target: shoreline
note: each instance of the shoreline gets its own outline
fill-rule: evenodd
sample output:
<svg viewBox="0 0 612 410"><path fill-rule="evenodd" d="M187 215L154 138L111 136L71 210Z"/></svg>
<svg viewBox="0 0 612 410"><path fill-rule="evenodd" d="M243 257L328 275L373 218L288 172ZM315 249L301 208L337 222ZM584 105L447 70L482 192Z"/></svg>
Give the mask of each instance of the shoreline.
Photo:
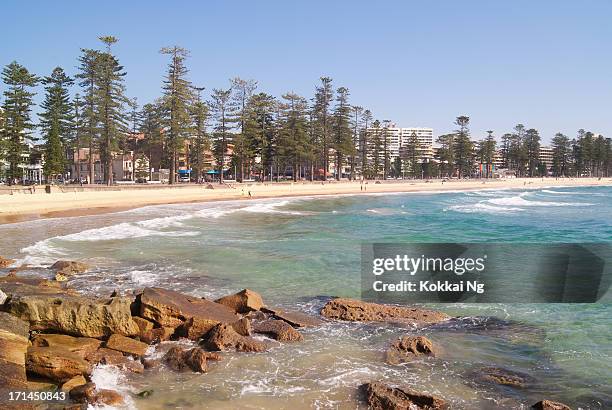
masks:
<svg viewBox="0 0 612 410"><path fill-rule="evenodd" d="M366 181L363 185L360 181L276 183L235 184L228 186L213 185L214 189L207 189L205 185L187 185L151 187L124 186L119 189L115 188L96 187L92 190L84 190L79 187L61 187L69 191L47 194L40 187L36 193L19 193L8 195L0 195L0 224L9 224L40 219L96 215L124 211L145 206L249 199L249 191L254 199L262 199L292 197L373 194L388 194L466 191L489 189L508 189L587 186L612 186L612 178L581 178L577 179L533 178L515 178L517 179L471 180L434 180L372 181Z"/></svg>

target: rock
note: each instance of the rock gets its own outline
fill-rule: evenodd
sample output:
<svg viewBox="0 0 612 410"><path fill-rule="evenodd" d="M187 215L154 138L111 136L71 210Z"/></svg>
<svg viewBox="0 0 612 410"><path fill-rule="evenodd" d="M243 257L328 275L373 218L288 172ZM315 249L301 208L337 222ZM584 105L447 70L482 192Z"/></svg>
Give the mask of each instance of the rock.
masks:
<svg viewBox="0 0 612 410"><path fill-rule="evenodd" d="M370 321L393 322L408 322L420 324L428 324L442 322L451 318L444 313L425 309L404 307L364 302L352 299L342 298L338 298L328 302L321 311L322 316L332 319L351 321Z"/></svg>
<svg viewBox="0 0 612 410"><path fill-rule="evenodd" d="M106 343L106 348L107 348L119 351L123 353L139 357L144 355L148 348L147 344L124 336L117 334L113 334Z"/></svg>
<svg viewBox="0 0 612 410"><path fill-rule="evenodd" d="M2 257L1 255L0 258L0 268L7 268L15 262L15 260Z"/></svg>
<svg viewBox="0 0 612 410"><path fill-rule="evenodd" d="M525 386L529 378L527 375L501 368L495 367L484 367L475 372L476 379L487 384L493 384L507 386L517 388L521 388Z"/></svg>
<svg viewBox="0 0 612 410"><path fill-rule="evenodd" d="M146 343L151 344L160 342L170 340L174 333L175 333L175 329L171 327L157 327L159 328L154 328L145 333L140 335L140 340Z"/></svg>
<svg viewBox="0 0 612 410"><path fill-rule="evenodd" d="M57 382L55 382L45 378L37 377L30 375L27 382L27 389L31 391L56 391L58 388Z"/></svg>
<svg viewBox="0 0 612 410"><path fill-rule="evenodd" d="M428 356L435 357L436 353L432 342L428 338L421 336L405 336L395 341L394 341L386 352L386 362L390 364L397 364L415 359L421 356Z"/></svg>
<svg viewBox="0 0 612 410"><path fill-rule="evenodd" d="M154 326L154 323L138 316L133 316L132 319L137 326L139 330L137 335L140 337L146 334L152 330Z"/></svg>
<svg viewBox="0 0 612 410"><path fill-rule="evenodd" d="M96 391L93 403L97 405L103 405L112 407L121 406L124 402L123 397L118 392L111 390L105 389L101 389Z"/></svg>
<svg viewBox="0 0 612 410"><path fill-rule="evenodd" d="M140 312L139 316L153 321L163 327L169 327L176 328L189 318L194 318L197 322L198 329L204 329L208 324L211 328L219 323L231 323L238 320L238 316L230 309L223 305L206 300L193 297L173 291L159 288L145 288L142 294L137 298L140 305Z"/></svg>
<svg viewBox="0 0 612 410"><path fill-rule="evenodd" d="M79 357L84 358L88 355L96 351L101 346L101 341L93 338L81 337L74 337L66 335L56 334L37 334L32 340L32 345L39 347L59 347L70 351L78 355Z"/></svg>
<svg viewBox="0 0 612 410"><path fill-rule="evenodd" d="M71 399L78 403L88 403L98 405L115 406L119 406L123 404L123 397L118 393L114 391L105 389L96 389L96 385L92 382L90 382L73 388L69 393Z"/></svg>
<svg viewBox="0 0 612 410"><path fill-rule="evenodd" d="M138 393L136 393L136 396L140 398L147 398L151 396L154 392L154 390L150 389L146 390L144 390Z"/></svg>
<svg viewBox="0 0 612 410"><path fill-rule="evenodd" d="M144 365L140 362L125 356L119 351L106 348L101 348L84 358L91 364L102 364L115 366L121 369L133 372L134 373L143 373L144 369Z"/></svg>
<svg viewBox="0 0 612 410"><path fill-rule="evenodd" d="M319 319L309 315L299 312L294 311L290 312L281 309L275 308L263 308L262 311L268 313L272 315L277 319L282 320L286 322L295 327L315 327L325 323Z"/></svg>
<svg viewBox="0 0 612 410"><path fill-rule="evenodd" d="M188 368L195 372L206 372L208 368L208 360L218 361L222 359L218 353L206 352L202 349L197 347L187 350L176 346L173 347L164 355L163 360L168 366L177 371L181 371Z"/></svg>
<svg viewBox="0 0 612 410"><path fill-rule="evenodd" d="M16 389L26 389L26 353L28 348L29 328L29 324L5 312L0 312L0 387Z"/></svg>
<svg viewBox="0 0 612 410"><path fill-rule="evenodd" d="M159 366L160 362L160 360L158 359L148 358L144 358L142 362L143 364L144 369L149 369L154 368Z"/></svg>
<svg viewBox="0 0 612 410"><path fill-rule="evenodd" d="M127 297L107 299L97 299L88 297L63 295L59 296L45 295L36 295L34 296L21 296L13 297L8 303L8 309L12 314L30 322L32 330L50 331L68 334L74 336L101 338L109 337L113 333L129 336L138 334L138 328L132 319L130 308L131 300Z"/></svg>
<svg viewBox="0 0 612 410"><path fill-rule="evenodd" d="M531 408L537 410L570 410L572 409L568 406L562 403L557 402L548 400L543 400L534 404Z"/></svg>
<svg viewBox="0 0 612 410"><path fill-rule="evenodd" d="M289 324L286 321L271 319L260 322L255 322L253 325L254 332L264 334L281 342L290 342L303 341L303 336Z"/></svg>
<svg viewBox="0 0 612 410"><path fill-rule="evenodd" d="M62 273L67 276L80 273L83 273L90 269L90 268L87 264L75 261L60 260L54 263L50 268L51 269Z"/></svg>
<svg viewBox="0 0 612 410"><path fill-rule="evenodd" d="M64 382L76 376L89 374L91 370L90 364L76 354L59 347L42 347L32 346L27 349L26 368L28 372L60 382Z"/></svg>
<svg viewBox="0 0 612 410"><path fill-rule="evenodd" d="M63 383L60 389L61 392L69 393L75 387L84 385L88 382L87 381L81 374L70 379Z"/></svg>
<svg viewBox="0 0 612 410"><path fill-rule="evenodd" d="M61 272L56 272L55 276L55 280L59 282L64 282L68 280L68 277L64 274Z"/></svg>
<svg viewBox="0 0 612 410"><path fill-rule="evenodd" d="M251 323L248 319L243 317L237 321L231 324L232 328L239 334L243 336L250 336L252 332L252 328Z"/></svg>
<svg viewBox="0 0 612 410"><path fill-rule="evenodd" d="M372 383L367 383L361 386L362 391L364 392L369 409L376 410L442 410L449 409L448 403L443 399L436 396L418 392L408 388L391 387L382 383L376 382Z"/></svg>
<svg viewBox="0 0 612 410"><path fill-rule="evenodd" d="M261 352L266 350L267 345L250 337L246 337L239 334L228 324L218 324L210 331L206 335L202 341L203 346L208 350L217 351L222 351L233 350L245 352Z"/></svg>
<svg viewBox="0 0 612 410"><path fill-rule="evenodd" d="M226 296L216 300L215 302L226 306L233 310L236 313L247 313L251 311L257 311L265 306L262 297L258 293L248 289L245 289L235 294Z"/></svg>
<svg viewBox="0 0 612 410"><path fill-rule="evenodd" d="M55 295L76 294L74 290L68 288L62 283L45 279L40 279L11 276L0 277L0 287L5 294L10 298L18 296L47 295Z"/></svg>

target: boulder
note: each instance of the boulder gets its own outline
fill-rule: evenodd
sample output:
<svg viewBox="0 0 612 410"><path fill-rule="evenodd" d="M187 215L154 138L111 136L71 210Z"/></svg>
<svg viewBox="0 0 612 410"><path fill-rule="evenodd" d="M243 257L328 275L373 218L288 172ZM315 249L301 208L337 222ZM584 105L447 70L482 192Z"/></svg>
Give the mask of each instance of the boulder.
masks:
<svg viewBox="0 0 612 410"><path fill-rule="evenodd" d="M152 330L154 326L154 323L138 316L133 316L132 319L137 326L139 330L137 336L141 337L141 336L146 334Z"/></svg>
<svg viewBox="0 0 612 410"><path fill-rule="evenodd" d="M106 348L114 350L127 354L139 357L144 356L148 348L148 344L139 341L117 334L113 334L106 343Z"/></svg>
<svg viewBox="0 0 612 410"><path fill-rule="evenodd" d="M54 263L50 268L51 269L62 273L67 276L80 273L84 273L91 268L86 264L81 262L73 261L61 260Z"/></svg>
<svg viewBox="0 0 612 410"><path fill-rule="evenodd" d="M91 371L91 367L89 363L74 353L59 347L44 347L32 346L27 349L26 366L27 372L40 376L45 377L58 382L64 382L78 375L88 375Z"/></svg>
<svg viewBox="0 0 612 410"><path fill-rule="evenodd" d="M236 313L247 313L251 311L257 311L265 306L262 297L258 293L248 289L245 289L235 294L226 296L216 300L215 302L226 306L231 309Z"/></svg>
<svg viewBox="0 0 612 410"><path fill-rule="evenodd" d="M63 383L60 389L61 392L69 393L73 388L87 384L87 381L81 374L70 379Z"/></svg>
<svg viewBox="0 0 612 410"><path fill-rule="evenodd" d="M45 295L36 295L34 296L21 296L13 297L8 303L8 308L11 313L30 323L32 330L48 331L68 334L74 336L101 338L109 337L113 333L129 336L136 335L139 329L132 319L130 308L131 299L125 297L106 299L97 299L88 297L63 295L59 296Z"/></svg>
<svg viewBox="0 0 612 410"><path fill-rule="evenodd" d="M218 324L210 331L206 335L202 341L202 345L208 350L215 351L223 351L234 350L244 352L261 352L266 350L267 345L250 337L243 336L239 334L228 324Z"/></svg>
<svg viewBox="0 0 612 410"><path fill-rule="evenodd" d="M448 403L443 399L436 396L423 393L404 387L392 387L379 382L367 383L361 386L362 391L364 392L369 409L376 410L442 410L449 409Z"/></svg>
<svg viewBox="0 0 612 410"><path fill-rule="evenodd" d="M145 288L138 298L140 316L146 319L152 320L162 327L167 327L176 328L188 319L193 318L197 320L199 329L204 329L207 325L211 328L219 323L231 323L238 320L238 316L232 310L225 306L214 302L194 297L177 292L158 288Z"/></svg>
<svg viewBox="0 0 612 410"><path fill-rule="evenodd" d="M143 373L144 367L142 363L125 356L119 351L106 348L101 348L96 351L88 355L85 359L90 363L94 365L99 364L112 365L124 370L130 371L134 373Z"/></svg>
<svg viewBox="0 0 612 410"><path fill-rule="evenodd" d="M396 306L364 302L357 300L345 298L338 298L330 301L323 307L321 314L326 317L332 319L351 321L369 321L392 322L409 322L415 324L429 324L441 322L451 318L444 313L425 309Z"/></svg>
<svg viewBox="0 0 612 410"><path fill-rule="evenodd" d="M289 324L285 321L273 319L269 319L261 322L254 322L253 327L253 331L256 333L264 334L281 342L290 342L303 341L303 336Z"/></svg>
<svg viewBox="0 0 612 410"><path fill-rule="evenodd" d="M276 308L263 308L262 311L270 314L277 319L282 320L288 323L292 326L297 327L315 327L320 325L324 323L323 321L315 317L299 312L292 311L290 312L282 309Z"/></svg>
<svg viewBox="0 0 612 410"><path fill-rule="evenodd" d="M404 362L410 361L422 356L429 356L434 357L436 356L436 352L432 342L428 338L421 336L405 336L395 341L394 341L386 352L386 362L390 364L398 364Z"/></svg>
<svg viewBox="0 0 612 410"><path fill-rule="evenodd" d="M7 268L15 262L15 260L2 257L1 255L0 258L0 268Z"/></svg>
<svg viewBox="0 0 612 410"><path fill-rule="evenodd" d="M18 296L45 295L54 295L77 294L74 290L68 288L62 283L45 279L40 279L21 277L12 275L0 277L0 289L6 294L9 299Z"/></svg>
<svg viewBox="0 0 612 410"><path fill-rule="evenodd" d="M512 387L517 388L524 388L531 378L528 375L497 367L485 367L479 369L473 374L478 382L486 384L492 384Z"/></svg>
<svg viewBox="0 0 612 410"><path fill-rule="evenodd" d="M171 339L175 332L175 329L171 327L158 327L150 330L140 335L139 337L141 341L149 344L158 343L163 341L167 341Z"/></svg>
<svg viewBox="0 0 612 410"><path fill-rule="evenodd" d="M26 354L29 342L29 324L5 312L0 312L0 386L8 388L19 389L26 389Z"/></svg>
<svg viewBox="0 0 612 410"><path fill-rule="evenodd" d="M250 336L252 332L252 328L251 323L247 318L244 317L231 324L232 328L239 334L245 336Z"/></svg>
<svg viewBox="0 0 612 410"><path fill-rule="evenodd" d="M568 406L562 403L548 400L543 400L534 404L531 408L535 410L570 410L572 409Z"/></svg>
<svg viewBox="0 0 612 410"><path fill-rule="evenodd" d="M59 347L70 351L78 355L79 357L84 358L88 355L96 351L101 346L101 341L93 338L81 337L74 337L66 335L56 334L36 334L32 340L32 345L39 347Z"/></svg>
<svg viewBox="0 0 612 410"><path fill-rule="evenodd" d="M92 382L90 382L73 388L69 393L70 398L77 403L87 403L97 405L104 405L114 407L122 405L124 401L122 396L118 393L114 391L105 389L96 389L96 385Z"/></svg>
<svg viewBox="0 0 612 410"><path fill-rule="evenodd" d="M196 347L187 350L177 346L173 347L164 355L163 360L169 367L177 371L182 371L186 369L190 369L195 372L205 373L208 369L208 360L217 361L221 360L221 356L217 353L207 352L200 348Z"/></svg>

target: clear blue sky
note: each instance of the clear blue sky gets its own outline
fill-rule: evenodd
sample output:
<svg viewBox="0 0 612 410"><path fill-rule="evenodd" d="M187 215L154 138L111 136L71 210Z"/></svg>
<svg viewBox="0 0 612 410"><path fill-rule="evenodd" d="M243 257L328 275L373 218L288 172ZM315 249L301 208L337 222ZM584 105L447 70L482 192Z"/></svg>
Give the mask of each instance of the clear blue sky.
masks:
<svg viewBox="0 0 612 410"><path fill-rule="evenodd" d="M194 84L209 89L227 87L230 76L258 79L261 90L277 95L290 90L310 98L320 75L332 76L335 85L350 88L352 103L370 108L378 119L389 119L402 126L433 126L436 135L452 130L454 117L463 114L471 116L473 137L481 137L486 129L493 129L498 137L519 122L539 130L545 142L558 130L573 137L580 127L612 137L612 1L336 1L95 1L23 1L3 0L0 6L0 65L16 60L38 75L47 75L58 64L74 75L80 48L99 48L98 35L111 34L121 39L114 49L127 71L127 94L143 103L158 97L166 60L158 51L162 46L178 44L192 51L188 63Z"/></svg>

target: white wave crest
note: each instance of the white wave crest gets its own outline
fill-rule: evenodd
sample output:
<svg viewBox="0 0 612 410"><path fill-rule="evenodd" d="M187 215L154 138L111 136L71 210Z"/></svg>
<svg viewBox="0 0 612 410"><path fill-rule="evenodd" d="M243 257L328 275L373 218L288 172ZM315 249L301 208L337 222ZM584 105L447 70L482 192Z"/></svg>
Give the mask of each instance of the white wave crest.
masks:
<svg viewBox="0 0 612 410"><path fill-rule="evenodd" d="M120 369L114 366L108 365L97 365L93 370L91 374L91 381L96 384L96 389L106 389L115 391L121 394L124 400L125 408L135 409L136 407L130 395L130 389L126 381L126 377ZM87 408L106 409L112 409L115 407L105 406L99 406L91 407L91 406Z"/></svg>
<svg viewBox="0 0 612 410"><path fill-rule="evenodd" d="M529 192L523 192L518 195L510 197L496 198L491 199L487 200L488 203L496 205L509 206L528 207L537 206L552 207L575 206L588 206L593 205L589 203L569 202L538 201L525 199L525 196L529 194Z"/></svg>
<svg viewBox="0 0 612 410"><path fill-rule="evenodd" d="M480 201L479 203L463 205L454 205L449 207L448 209L451 210L464 213L478 213L501 214L511 214L522 211L524 210L522 208L514 207L508 207L489 205Z"/></svg>
<svg viewBox="0 0 612 410"><path fill-rule="evenodd" d="M130 223L121 223L115 225L99 228L91 229L76 233L57 237L55 239L67 241L92 241L115 240L138 238L153 236L166 236L170 237L191 236L197 235L197 232L185 231L164 231L145 228L136 224Z"/></svg>

